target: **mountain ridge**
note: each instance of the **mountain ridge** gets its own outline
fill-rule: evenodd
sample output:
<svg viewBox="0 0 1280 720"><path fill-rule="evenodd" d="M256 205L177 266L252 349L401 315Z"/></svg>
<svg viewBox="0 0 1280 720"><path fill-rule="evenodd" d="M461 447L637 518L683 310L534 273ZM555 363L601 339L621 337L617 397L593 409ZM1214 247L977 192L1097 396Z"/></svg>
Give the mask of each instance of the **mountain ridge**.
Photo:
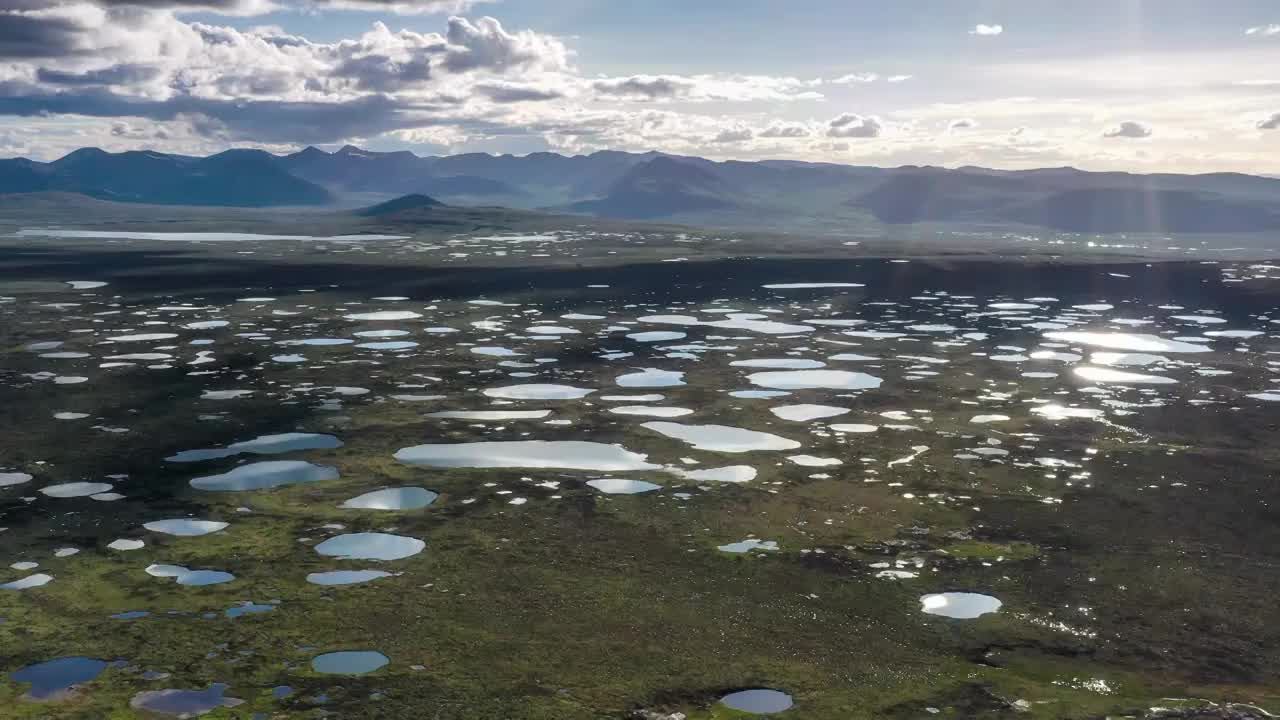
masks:
<svg viewBox="0 0 1280 720"><path fill-rule="evenodd" d="M203 158L141 150L115 153L83 147L49 163L20 158L0 160L0 193L73 192L116 202L242 207L366 205L414 194L453 206L494 206L690 224L801 230L856 227L872 230L921 223L950 223L981 228L1034 228L1083 233L1150 232L1168 233L1257 232L1280 230L1280 178L1228 172L1194 174L1095 172L1067 166L1016 170L963 166L954 168L910 165L890 168L788 160L724 161L656 152L635 153L609 150L573 155L544 152L523 155L476 153L423 157L408 151L369 151L348 144L332 153L312 146L282 156L255 149L232 149Z"/></svg>

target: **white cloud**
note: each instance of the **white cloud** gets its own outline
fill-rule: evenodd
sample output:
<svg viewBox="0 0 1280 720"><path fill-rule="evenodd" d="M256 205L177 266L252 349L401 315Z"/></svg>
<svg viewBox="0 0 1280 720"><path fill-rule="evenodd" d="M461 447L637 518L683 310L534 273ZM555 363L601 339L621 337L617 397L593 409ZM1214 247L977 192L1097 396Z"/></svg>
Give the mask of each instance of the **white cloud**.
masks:
<svg viewBox="0 0 1280 720"><path fill-rule="evenodd" d="M565 45L558 39L529 30L509 34L496 18L482 17L473 23L465 18L454 16L448 19L447 37L449 48L444 59L444 65L452 71L461 72L478 69L498 70L527 69L561 70L568 66L569 53Z"/></svg>
<svg viewBox="0 0 1280 720"><path fill-rule="evenodd" d="M677 100L695 102L744 102L822 100L824 95L811 89L813 83L796 78L758 75L729 75L702 74L689 76L675 75L636 75L624 77L607 77L594 80L590 86L600 98L618 100L660 101Z"/></svg>
<svg viewBox="0 0 1280 720"><path fill-rule="evenodd" d="M352 16L364 31L325 43L290 34L287 15L268 18L282 27L194 22L186 11L199 6L240 13L270 0L139 0L145 7L108 0L0 0L0 74L0 154L34 154L45 157L82 145L205 153L231 145L284 149L308 143L388 141L442 151L654 150L729 158L849 159L880 164L969 164L1020 167L1067 164L1107 169L1267 171L1272 159L1258 149L1259 130L1280 130L1274 95L1280 79L1266 76L1278 57L1274 42L1240 43L1228 50L1201 48L1032 59L1011 55L998 64L906 64L920 75L907 87L891 87L913 76L825 72L830 80L733 73L734 58L724 59L723 72L650 75L643 64L595 77L581 74L569 40L530 30L508 29L492 18L415 20L409 30ZM859 107L876 110L876 115L841 114L813 105L839 85L858 90ZM395 0L274 0L329 11L344 1L395 12ZM422 12L452 9L449 2L397 0ZM1118 118L1141 118L1137 131L1115 122ZM963 96L964 102L930 102Z"/></svg>
<svg viewBox="0 0 1280 720"><path fill-rule="evenodd" d="M636 99L653 100L673 98L685 95L692 89L694 83L682 77L670 76L635 75L630 77L612 78L605 78L594 81L591 86L601 95Z"/></svg>
<svg viewBox="0 0 1280 720"><path fill-rule="evenodd" d="M318 9L329 10L327 9L369 12L388 12L400 15L440 14L447 13L453 14L467 12L477 5L486 2L493 2L497 0L310 0L311 5Z"/></svg>
<svg viewBox="0 0 1280 720"><path fill-rule="evenodd" d="M1150 127L1143 123L1135 121L1122 121L1116 126L1103 132L1103 137L1108 138L1145 138L1152 135L1152 131Z"/></svg>
<svg viewBox="0 0 1280 720"><path fill-rule="evenodd" d="M560 99L566 96L566 92L562 89L550 85L527 84L504 82L481 83L474 86L474 91L497 103L538 102Z"/></svg>
<svg viewBox="0 0 1280 720"><path fill-rule="evenodd" d="M998 24L977 24L969 33L973 35L986 36L994 36L1001 35L1004 29L1002 25Z"/></svg>
<svg viewBox="0 0 1280 720"><path fill-rule="evenodd" d="M842 138L873 138L881 135L883 127L878 118L872 117L865 117L857 114L845 113L830 121L826 133L829 137Z"/></svg>
<svg viewBox="0 0 1280 720"><path fill-rule="evenodd" d="M1245 35L1256 36L1275 36L1280 35L1280 24L1270 24L1258 26L1250 27L1245 30Z"/></svg>
<svg viewBox="0 0 1280 720"><path fill-rule="evenodd" d="M293 0L289 2L276 2L272 0L85 0L105 8L120 8L127 7L178 12L210 12L223 15L240 16L254 16L282 10L302 10L322 12L332 10L385 13L412 15L467 12L479 4L497 0ZM43 0L8 0L26 5L35 4ZM57 4L46 0L46 4Z"/></svg>
<svg viewBox="0 0 1280 720"><path fill-rule="evenodd" d="M801 124L795 123L775 123L758 133L758 137L779 139L788 138L801 138L810 136L811 132L809 128Z"/></svg>
<svg viewBox="0 0 1280 720"><path fill-rule="evenodd" d="M745 142L752 139L753 135L753 131L746 127L739 126L734 128L726 128L715 135L710 142L719 143L738 143Z"/></svg>
<svg viewBox="0 0 1280 720"><path fill-rule="evenodd" d="M863 73L852 73L840 76L830 81L833 84L845 85L852 84L868 83L876 81L879 77L877 73L865 72Z"/></svg>

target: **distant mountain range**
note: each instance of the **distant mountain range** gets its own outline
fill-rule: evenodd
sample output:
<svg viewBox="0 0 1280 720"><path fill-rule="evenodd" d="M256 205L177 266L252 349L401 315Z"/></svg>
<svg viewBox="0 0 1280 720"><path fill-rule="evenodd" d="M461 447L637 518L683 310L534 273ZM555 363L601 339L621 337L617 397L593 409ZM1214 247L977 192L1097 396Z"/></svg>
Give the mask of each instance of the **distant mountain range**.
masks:
<svg viewBox="0 0 1280 720"><path fill-rule="evenodd" d="M256 150L231 150L204 158L164 154L148 151L109 153L96 148L82 148L50 163L40 163L24 159L0 160L0 193L51 191L75 192L106 200L163 204L261 207L283 205L316 205L330 203L334 198L327 189L289 172L281 163L281 158Z"/></svg>
<svg viewBox="0 0 1280 720"><path fill-rule="evenodd" d="M55 191L82 193L102 200L182 205L261 207L323 205L367 205L411 194L410 207L370 208L378 214L406 209L423 214L438 204L511 207L607 217L709 225L798 230L868 229L924 223L991 229L1043 228L1082 233L1226 233L1280 231L1280 179L1231 173L1192 175L1089 172L1067 167L1016 171L908 166L888 168L788 161L716 162L696 157L604 151L578 157L539 152L525 156L474 154L422 158L409 152L371 152L348 145L331 154L313 147L283 157L256 150L232 150L203 158L143 151L112 153L85 147L49 164L20 159L0 160L0 193Z"/></svg>

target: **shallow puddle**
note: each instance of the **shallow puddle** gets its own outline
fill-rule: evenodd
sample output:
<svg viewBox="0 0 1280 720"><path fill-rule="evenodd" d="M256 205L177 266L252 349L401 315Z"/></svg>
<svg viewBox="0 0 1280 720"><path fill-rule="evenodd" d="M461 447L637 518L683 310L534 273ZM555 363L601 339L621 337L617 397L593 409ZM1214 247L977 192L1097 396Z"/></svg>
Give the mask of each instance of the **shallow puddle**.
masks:
<svg viewBox="0 0 1280 720"><path fill-rule="evenodd" d="M688 425L664 422L650 422L640 425L642 427L689 444L696 449L718 452L733 453L756 451L770 451L795 449L801 447L800 443L789 439L768 433L721 425Z"/></svg>
<svg viewBox="0 0 1280 720"><path fill-rule="evenodd" d="M342 441L331 435L295 432L260 436L250 440L233 443L224 448L219 448L183 451L167 458L166 461L180 463L224 458L244 453L266 455L308 450L335 449L343 446Z"/></svg>
<svg viewBox="0 0 1280 720"><path fill-rule="evenodd" d="M314 549L320 554L346 560L370 560L387 561L403 559L420 553L425 547L425 543L419 539L384 533L368 532L341 535L330 538L316 545Z"/></svg>
<svg viewBox="0 0 1280 720"><path fill-rule="evenodd" d="M395 453L395 458L404 464L444 467L499 468L551 468L608 471L655 470L661 467L646 462L646 455L631 452L619 446L585 441L498 441L454 444L430 444L404 448Z"/></svg>
<svg viewBox="0 0 1280 720"><path fill-rule="evenodd" d="M718 550L723 552L736 554L745 553L754 550L771 551L775 551L779 549L777 541L764 541L757 539L748 539L737 542L724 545L718 546Z"/></svg>
<svg viewBox="0 0 1280 720"><path fill-rule="evenodd" d="M580 399L592 394L596 390L555 384L528 384L485 389L482 394L493 398L517 400L571 400Z"/></svg>
<svg viewBox="0 0 1280 720"><path fill-rule="evenodd" d="M661 489L660 485L643 481L623 479L604 478L587 481L587 485L605 494L638 494L650 492Z"/></svg>
<svg viewBox="0 0 1280 720"><path fill-rule="evenodd" d="M399 511L420 509L431 505L437 498L438 494L424 488L416 487L399 487L377 490L349 499L339 506L345 509L353 509Z"/></svg>
<svg viewBox="0 0 1280 720"><path fill-rule="evenodd" d="M819 389L858 390L879 388L882 383L881 379L864 373L832 370L798 370L794 371L763 372L750 374L746 377L751 383L760 387L781 390Z"/></svg>
<svg viewBox="0 0 1280 720"><path fill-rule="evenodd" d="M215 492L234 492L270 489L291 485L335 480L339 478L338 470L334 467L318 465L303 461L265 461L240 466L221 474L191 479L190 484L193 489Z"/></svg>
<svg viewBox="0 0 1280 720"><path fill-rule="evenodd" d="M774 714L783 712L791 708L794 703L790 695L776 690L768 689L749 689L732 693L721 698L719 702L729 708L739 712L751 714Z"/></svg>
<svg viewBox="0 0 1280 720"><path fill-rule="evenodd" d="M181 717L192 717L206 714L222 707L236 707L244 702L239 699L224 696L228 686L220 683L216 683L204 690L192 690L170 689L140 692L134 696L130 703L132 708L162 715Z"/></svg>
<svg viewBox="0 0 1280 720"><path fill-rule="evenodd" d="M200 536L220 531L228 527L228 523L217 521L186 519L170 519L166 520L148 522L143 525L145 529L155 532L183 537Z"/></svg>
<svg viewBox="0 0 1280 720"><path fill-rule="evenodd" d="M920 599L921 611L928 614L957 619L973 619L986 614L997 612L1002 605L1001 601L994 597L982 594L962 592L948 592L944 593L923 595Z"/></svg>
<svg viewBox="0 0 1280 720"><path fill-rule="evenodd" d="M621 375L614 380L618 386L632 388L655 388L672 387L685 385L683 378L684 372L670 371L648 368L639 372Z"/></svg>
<svg viewBox="0 0 1280 720"><path fill-rule="evenodd" d="M385 571L373 570L339 570L333 571L311 573L306 576L306 581L313 584L325 586L335 586L359 584L386 577L390 577L394 574Z"/></svg>
<svg viewBox="0 0 1280 720"><path fill-rule="evenodd" d="M369 674L389 664L389 659L381 653L374 651L339 651L320 655L312 659L311 667L315 672L325 674L356 675Z"/></svg>

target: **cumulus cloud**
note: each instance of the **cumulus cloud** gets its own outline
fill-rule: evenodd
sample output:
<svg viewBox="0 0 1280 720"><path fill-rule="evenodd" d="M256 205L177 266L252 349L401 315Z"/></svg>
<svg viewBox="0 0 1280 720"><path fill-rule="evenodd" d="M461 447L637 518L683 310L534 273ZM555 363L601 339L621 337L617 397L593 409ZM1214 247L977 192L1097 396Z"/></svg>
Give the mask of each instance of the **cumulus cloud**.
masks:
<svg viewBox="0 0 1280 720"><path fill-rule="evenodd" d="M528 30L509 34L496 18L482 17L473 23L465 18L455 16L448 19L447 39L449 46L443 62L452 72L464 72L479 69L495 70L530 69L560 70L568 66L568 50L562 42L555 38Z"/></svg>
<svg viewBox="0 0 1280 720"><path fill-rule="evenodd" d="M361 35L320 43L271 25L243 29L185 20L171 10L126 6L106 7L83 0L61 0L72 4L58 10L52 30L63 33L55 52L47 41L8 44L27 56L39 45L42 57L0 60L0 114L42 123L46 117L72 118L99 133L93 143L117 148L131 140L147 146L147 127L164 128L166 148L209 148L211 143L275 146L344 142L390 134L448 146L520 138L568 150L608 147L696 152L716 144L749 148L755 131L744 123L727 126L722 116L610 109L594 112L573 103L584 98L621 103L638 99L745 102L821 98L810 81L786 77L734 75L581 77L571 65L572 54L560 39L528 30L505 29L495 18L450 18L440 32L395 31L378 21ZM770 135L799 138L804 128L780 125ZM0 21L0 36L13 27Z"/></svg>
<svg viewBox="0 0 1280 720"><path fill-rule="evenodd" d="M158 76L162 70L153 66L125 63L82 72L70 72L40 68L36 68L36 78L39 82L65 86L91 86L130 85L148 82Z"/></svg>
<svg viewBox="0 0 1280 720"><path fill-rule="evenodd" d="M593 89L600 95L653 100L677 97L687 93L692 87L693 83L680 77L668 76L635 75L630 77L595 80L592 84Z"/></svg>
<svg viewBox="0 0 1280 720"><path fill-rule="evenodd" d="M614 76L583 76L567 40L480 17L415 20L408 31L357 16L343 17L343 26L361 25L341 39L319 41L293 34L292 18L284 13L263 19L283 27L211 20L205 15L249 14L273 2L310 13L376 8L391 13L460 11L466 0L0 0L0 152L42 155L90 144L115 149L155 147L172 152L211 152L233 145L283 150L300 145L393 139L451 151L555 149L570 152L616 149L739 158L777 156L821 160L836 152L877 164L964 163L1022 166L1055 164L1150 169L1267 169L1256 148L1258 132L1280 129L1270 78L1242 79L1239 67L1266 67L1268 41L1222 53L1172 54L1158 63L1171 71L1154 74L1147 65L1106 58L1069 61L1061 70L1024 60L982 69L990 79L969 102L928 102L922 97L934 87L894 88L912 76L863 72L829 73L826 80L771 75L643 73L644 65L616 72ZM843 115L803 105L840 86L878 91L862 108L892 115ZM1152 127L1161 139L1187 139L1186 150L1136 160L1133 151ZM1081 76L1119 92L1104 97L1073 89ZM1159 94L1161 77L1198 89ZM1107 129L1108 118L1143 118ZM887 63L879 71L903 69Z"/></svg>
<svg viewBox="0 0 1280 720"><path fill-rule="evenodd" d="M497 103L509 103L547 101L561 98L565 96L564 92L556 88L517 84L513 83L494 83L490 84L482 84L475 86L475 91Z"/></svg>
<svg viewBox="0 0 1280 720"><path fill-rule="evenodd" d="M52 58L61 58L83 54L89 49L84 37L96 24L106 20L106 13L100 9L92 6L46 7L26 7L19 3L16 7L0 9L0 59L15 60L30 60Z"/></svg>
<svg viewBox="0 0 1280 720"><path fill-rule="evenodd" d="M1135 121L1123 121L1116 126L1103 132L1103 138L1145 138L1152 135L1152 131L1150 127L1143 123Z"/></svg>
<svg viewBox="0 0 1280 720"><path fill-rule="evenodd" d="M998 24L976 24L969 34L983 36L994 36L1001 35L1004 29L1002 25Z"/></svg>
<svg viewBox="0 0 1280 720"><path fill-rule="evenodd" d="M722 130L713 137L711 141L719 144L744 142L752 139L753 133L751 129L744 127L736 127Z"/></svg>
<svg viewBox="0 0 1280 720"><path fill-rule="evenodd" d="M342 41L328 52L338 61L330 70L330 77L350 79L356 89L383 92L390 92L427 83L431 78L431 60L446 50L436 37L405 31L394 35L383 23L377 22L371 31L356 41Z"/></svg>
<svg viewBox="0 0 1280 720"><path fill-rule="evenodd" d="M176 12L209 12L227 15L252 16L295 7L319 11L337 10L388 13L407 15L466 12L482 2L489 2L493 0L295 0L291 3L276 2L272 0L86 0L104 8L127 7L170 10ZM47 6L56 4L56 0L5 0L7 5L24 4L28 6L38 4Z"/></svg>
<svg viewBox="0 0 1280 720"><path fill-rule="evenodd" d="M809 129L803 125L797 124L787 124L775 123L759 133L759 137L766 138L800 138L807 137L811 134Z"/></svg>
<svg viewBox="0 0 1280 720"><path fill-rule="evenodd" d="M844 113L828 123L827 136L837 138L872 138L880 136L883 128L878 118L848 113Z"/></svg>
<svg viewBox="0 0 1280 720"><path fill-rule="evenodd" d="M509 32L494 18L449 18L445 33L393 31L380 21L358 37L320 44L270 26L249 30L184 21L175 12L118 3L112 7L70 0L70 4L35 10L3 10L0 15L0 115L39 117L47 114L171 122L180 116L203 119L187 126L232 141L323 143L410 128L450 124L487 132L503 123L485 116L485 108L558 98L564 94L555 78L571 74L569 49L557 38L527 30ZM137 137L136 133L118 133L112 137ZM42 0L3 0L38 3Z"/></svg>
<svg viewBox="0 0 1280 720"><path fill-rule="evenodd" d="M264 14L281 8L270 0L88 0L94 4L107 8L141 8L170 10L178 12L210 12L220 14L246 16Z"/></svg>
<svg viewBox="0 0 1280 720"><path fill-rule="evenodd" d="M342 102L234 101L196 98L188 96L161 101L125 98L98 90L77 94L13 95L0 83L0 114L24 117L43 117L49 115L73 115L108 118L138 118L155 121L190 120L198 133L228 141L254 141L299 144L324 144L352 137L369 137L400 128L431 125L442 120L426 106L415 107L379 94Z"/></svg>
<svg viewBox="0 0 1280 720"><path fill-rule="evenodd" d="M1258 26L1250 27L1245 30L1245 35L1256 36L1275 36L1280 35L1280 24L1270 24Z"/></svg>

